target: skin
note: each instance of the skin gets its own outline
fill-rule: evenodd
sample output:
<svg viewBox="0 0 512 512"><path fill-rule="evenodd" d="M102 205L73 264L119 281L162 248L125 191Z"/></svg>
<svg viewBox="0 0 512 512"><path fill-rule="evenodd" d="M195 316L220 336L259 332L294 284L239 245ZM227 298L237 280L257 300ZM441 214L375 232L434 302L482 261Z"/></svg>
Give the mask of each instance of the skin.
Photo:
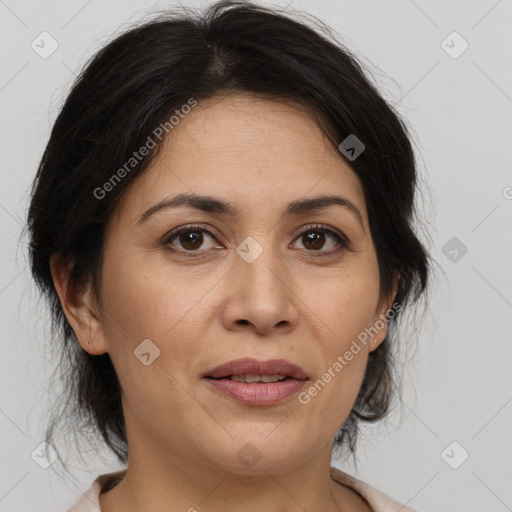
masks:
<svg viewBox="0 0 512 512"><path fill-rule="evenodd" d="M299 106L239 95L201 101L172 131L162 151L150 168L133 182L107 226L100 296L96 302L90 285L68 288L68 266L55 255L51 261L54 281L68 319L83 349L96 356L108 352L120 379L130 455L126 477L114 488L99 496L102 512L153 510L246 511L370 511L370 507L354 491L329 479L333 438L351 411L363 378L369 352L376 349L386 336L386 326L305 406L295 396L278 405L258 407L241 404L211 389L202 377L207 370L232 359L251 357L262 360L283 358L300 365L315 383L364 329L374 325L391 306L396 289L388 297L380 296L378 266L368 221L362 184L338 150L327 140L313 120ZM140 225L136 224L143 212L163 199L190 192L212 196L235 204L242 212L238 219L184 207L161 210ZM362 225L348 209L338 206L281 220L278 216L291 201L337 192L355 204L362 217ZM315 247L300 231L318 223L346 235L355 250L314 257L340 246L329 233ZM186 245L184 237L165 240L173 229L196 223L211 233L202 232L204 241ZM249 264L234 251L247 236L255 238L264 252ZM144 339L151 339L161 354L147 367L133 353ZM236 455L250 441L262 456L255 466L246 467ZM188 249L201 253L197 258L179 256Z"/></svg>

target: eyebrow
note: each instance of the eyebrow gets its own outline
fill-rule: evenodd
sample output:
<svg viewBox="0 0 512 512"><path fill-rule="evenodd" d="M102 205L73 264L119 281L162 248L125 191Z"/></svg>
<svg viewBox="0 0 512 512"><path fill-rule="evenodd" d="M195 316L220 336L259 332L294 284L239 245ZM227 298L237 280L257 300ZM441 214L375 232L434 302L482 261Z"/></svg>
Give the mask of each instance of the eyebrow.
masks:
<svg viewBox="0 0 512 512"><path fill-rule="evenodd" d="M143 213L135 225L140 225L146 221L156 213L164 209L186 207L205 212L233 218L239 218L241 211L232 203L224 201L211 196L198 195L193 193L181 194L171 198L167 198L152 206ZM336 195L322 195L315 197L296 200L288 204L285 210L281 215L281 219L316 212L332 206L339 206L344 208L356 217L365 232L362 215L356 206L347 197Z"/></svg>

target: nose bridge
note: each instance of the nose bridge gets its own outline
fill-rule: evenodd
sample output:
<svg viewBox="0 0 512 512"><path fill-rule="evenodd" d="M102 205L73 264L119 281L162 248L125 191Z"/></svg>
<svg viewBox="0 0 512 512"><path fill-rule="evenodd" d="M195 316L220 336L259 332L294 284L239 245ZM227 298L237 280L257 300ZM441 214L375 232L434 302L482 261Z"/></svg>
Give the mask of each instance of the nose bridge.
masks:
<svg viewBox="0 0 512 512"><path fill-rule="evenodd" d="M241 283L245 283L253 292L253 294L266 293L275 298L282 293L284 275L279 276L285 272L283 263L280 256L279 251L274 245L271 235L267 233L266 235L259 236L259 241L255 238L251 236L246 237L238 246L236 252L238 257L235 261L235 265L240 273Z"/></svg>

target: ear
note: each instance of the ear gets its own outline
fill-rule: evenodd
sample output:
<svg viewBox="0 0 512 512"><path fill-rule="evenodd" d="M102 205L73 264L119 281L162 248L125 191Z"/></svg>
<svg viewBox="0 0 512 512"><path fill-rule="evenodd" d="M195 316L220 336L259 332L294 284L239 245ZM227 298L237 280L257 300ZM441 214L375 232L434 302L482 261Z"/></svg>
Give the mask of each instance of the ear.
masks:
<svg viewBox="0 0 512 512"><path fill-rule="evenodd" d="M55 287L65 315L79 343L83 349L92 355L100 355L107 352L99 309L94 296L90 280L86 283L73 285L69 280L74 263L58 254L53 254L50 259L50 266Z"/></svg>
<svg viewBox="0 0 512 512"><path fill-rule="evenodd" d="M387 295L381 297L377 306L375 313L371 331L372 333L376 331L378 332L372 336L372 340L369 351L371 352L377 348L384 340L388 331L388 319L394 316L401 307L398 303L393 306L394 299L397 292L399 281L399 274L395 273L393 280L393 284L391 292Z"/></svg>

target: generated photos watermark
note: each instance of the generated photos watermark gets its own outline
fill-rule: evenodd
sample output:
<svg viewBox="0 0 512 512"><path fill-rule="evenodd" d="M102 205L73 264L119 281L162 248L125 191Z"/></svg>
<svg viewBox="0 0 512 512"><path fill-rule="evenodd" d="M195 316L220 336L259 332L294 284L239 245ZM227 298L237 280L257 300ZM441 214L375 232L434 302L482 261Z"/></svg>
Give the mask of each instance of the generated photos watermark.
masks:
<svg viewBox="0 0 512 512"><path fill-rule="evenodd" d="M161 123L158 127L153 130L152 135L148 136L145 143L136 151L134 151L131 157L100 187L96 187L93 192L94 198L101 200L119 184L123 178L135 168L144 157L148 155L150 151L156 147L157 143L154 138L161 142L164 134L169 134L170 132L198 103L196 99L190 98L180 109L176 109L171 117L165 123Z"/></svg>
<svg viewBox="0 0 512 512"><path fill-rule="evenodd" d="M384 328L388 320L392 319L403 306L396 301L390 308L385 315L381 313L379 318L372 327L367 328L358 335L356 340L353 340L349 349L345 351L343 355L339 355L336 360L307 390L302 392L298 395L298 399L301 404L305 405L309 403L313 397L317 396L320 391L324 389L329 382L346 367L351 360L362 350L361 344L366 346L368 341L369 336L375 336L380 330Z"/></svg>

